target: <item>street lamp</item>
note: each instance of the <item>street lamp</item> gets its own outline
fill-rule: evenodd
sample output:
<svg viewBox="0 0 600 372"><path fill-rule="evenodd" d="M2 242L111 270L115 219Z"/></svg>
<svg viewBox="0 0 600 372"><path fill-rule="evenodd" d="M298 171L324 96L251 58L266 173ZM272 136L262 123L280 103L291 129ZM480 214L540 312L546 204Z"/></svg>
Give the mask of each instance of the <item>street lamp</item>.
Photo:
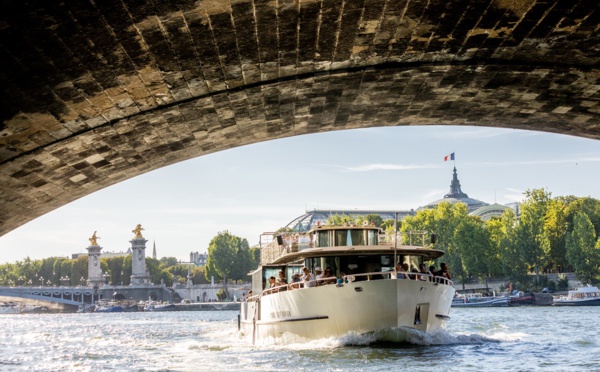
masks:
<svg viewBox="0 0 600 372"><path fill-rule="evenodd" d="M11 278L8 282L10 287L12 287L13 283L14 283L12 279Z"/></svg>
<svg viewBox="0 0 600 372"><path fill-rule="evenodd" d="M27 283L29 287L30 286L31 287L33 283L31 279L29 279Z"/></svg>
<svg viewBox="0 0 600 372"><path fill-rule="evenodd" d="M44 281L44 277L42 276L40 276L40 287L43 287Z"/></svg>

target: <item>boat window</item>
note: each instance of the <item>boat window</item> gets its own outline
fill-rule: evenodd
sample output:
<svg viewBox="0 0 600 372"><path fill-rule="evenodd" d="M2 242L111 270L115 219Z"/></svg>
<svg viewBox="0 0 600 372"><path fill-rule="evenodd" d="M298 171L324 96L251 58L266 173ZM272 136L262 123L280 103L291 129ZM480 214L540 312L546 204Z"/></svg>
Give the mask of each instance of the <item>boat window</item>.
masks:
<svg viewBox="0 0 600 372"><path fill-rule="evenodd" d="M362 246L366 245L365 239L364 230L349 230L350 240L347 245L350 246L354 245L355 246Z"/></svg>
<svg viewBox="0 0 600 372"><path fill-rule="evenodd" d="M325 230L327 231L319 231L315 234L317 235L316 242L316 246L319 247L328 247L331 245L330 242L330 238L329 231Z"/></svg>
<svg viewBox="0 0 600 372"><path fill-rule="evenodd" d="M349 238L349 234L348 230L336 230L335 233L335 238L334 245L337 246L347 246L348 238Z"/></svg>
<svg viewBox="0 0 600 372"><path fill-rule="evenodd" d="M367 230L368 238L368 245L378 245L378 231L374 230Z"/></svg>

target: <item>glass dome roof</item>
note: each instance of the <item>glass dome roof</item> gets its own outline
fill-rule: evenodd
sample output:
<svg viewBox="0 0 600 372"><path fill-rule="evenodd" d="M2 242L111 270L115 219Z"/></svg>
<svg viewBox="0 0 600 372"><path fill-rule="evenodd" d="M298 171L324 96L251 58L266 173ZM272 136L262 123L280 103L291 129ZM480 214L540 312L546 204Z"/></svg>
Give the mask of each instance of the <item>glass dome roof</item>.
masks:
<svg viewBox="0 0 600 372"><path fill-rule="evenodd" d="M329 217L337 215L358 216L363 217L370 214L375 214L380 216L384 220L394 220L396 211L385 211L349 210L312 210L314 211L309 211L293 220L284 227L286 227L298 232L304 232L316 227L318 223L325 224ZM414 211L410 210L411 211L398 211L398 219L400 220L407 216L414 215Z"/></svg>

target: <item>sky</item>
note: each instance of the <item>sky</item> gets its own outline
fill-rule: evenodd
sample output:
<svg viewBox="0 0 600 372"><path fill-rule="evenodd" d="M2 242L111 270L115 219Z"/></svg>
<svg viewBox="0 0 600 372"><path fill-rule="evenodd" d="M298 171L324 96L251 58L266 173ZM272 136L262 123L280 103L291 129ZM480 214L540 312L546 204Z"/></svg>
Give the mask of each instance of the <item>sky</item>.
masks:
<svg viewBox="0 0 600 372"><path fill-rule="evenodd" d="M26 258L69 257L75 253L84 253L95 230L103 252L120 252L129 249L135 226L141 223L147 243L146 255L150 257L155 243L158 257L173 257L188 262L190 252L206 252L212 238L222 231L247 239L251 246L257 244L261 233L276 230L307 211L317 209L373 210L412 210L439 199L449 192L454 165L463 190L468 196L489 203L505 204L523 200L525 190L544 188L554 197L567 195L600 197L600 141L562 135L520 130L458 126L413 126L360 129L299 136L249 145L196 158L150 172L96 192L46 214L0 237L0 263L20 261ZM455 161L444 161L444 157L455 152Z"/></svg>

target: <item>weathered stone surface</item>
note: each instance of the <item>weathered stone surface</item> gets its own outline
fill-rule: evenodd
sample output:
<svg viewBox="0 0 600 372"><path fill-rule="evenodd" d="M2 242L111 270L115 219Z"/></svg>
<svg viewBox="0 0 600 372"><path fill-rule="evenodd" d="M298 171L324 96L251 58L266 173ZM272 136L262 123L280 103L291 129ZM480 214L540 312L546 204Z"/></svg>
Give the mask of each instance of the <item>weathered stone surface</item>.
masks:
<svg viewBox="0 0 600 372"><path fill-rule="evenodd" d="M80 197L133 176L183 160L250 143L301 134L373 126L430 125L473 125L532 129L600 139L600 4L585 0L361 0L267 0L141 1L117 0L60 2L38 0L2 3L0 11L0 235L36 217Z"/></svg>

